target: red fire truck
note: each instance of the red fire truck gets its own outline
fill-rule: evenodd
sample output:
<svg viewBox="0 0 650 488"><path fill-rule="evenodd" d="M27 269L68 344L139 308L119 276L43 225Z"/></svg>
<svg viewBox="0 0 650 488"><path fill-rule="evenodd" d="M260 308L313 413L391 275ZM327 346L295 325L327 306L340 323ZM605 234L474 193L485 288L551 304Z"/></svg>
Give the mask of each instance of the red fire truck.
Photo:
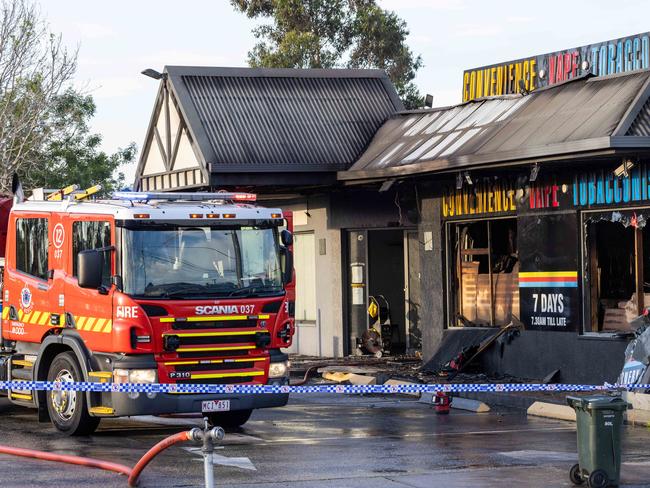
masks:
<svg viewBox="0 0 650 488"><path fill-rule="evenodd" d="M109 200L89 200L88 194L69 187L41 200L0 203L0 226L7 228L4 262L0 379L71 382L211 384L288 384L288 357L280 350L292 344L294 300L291 216L279 210L254 206L255 195L246 193L159 193L117 192ZM216 425L233 426L245 424L253 409L286 405L287 394L244 395L240 394L183 394L9 390L7 396L12 403L37 408L40 421L50 420L60 432L82 435L94 432L102 417L130 416L147 414L206 413Z"/></svg>

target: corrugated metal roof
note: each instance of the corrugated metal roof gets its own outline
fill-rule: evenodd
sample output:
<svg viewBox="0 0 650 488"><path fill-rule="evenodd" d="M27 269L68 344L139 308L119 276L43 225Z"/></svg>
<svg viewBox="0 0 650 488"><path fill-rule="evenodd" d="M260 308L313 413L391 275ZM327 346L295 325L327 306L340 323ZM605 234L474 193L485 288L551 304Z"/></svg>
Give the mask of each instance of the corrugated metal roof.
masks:
<svg viewBox="0 0 650 488"><path fill-rule="evenodd" d="M368 148L356 163L347 171L339 173L339 179L365 179L393 174L403 174L435 171L512 161L534 157L552 156L559 153L575 151L578 145L587 151L591 144L595 146L610 144L611 139L626 134L628 122L639 135L650 135L650 114L642 110L650 83L650 71L598 78L583 78L537 91L525 96L519 95L482 99L455 106L436 109L404 112L393 115L379 130Z"/></svg>
<svg viewBox="0 0 650 488"><path fill-rule="evenodd" d="M193 132L204 158L213 172L335 171L347 168L360 156L377 130L390 115L403 108L392 85L384 72L379 70L318 70L166 67L166 70L189 127Z"/></svg>
<svg viewBox="0 0 650 488"><path fill-rule="evenodd" d="M630 127L626 135L631 136L637 136L646 137L650 136L650 98L644 104L638 115Z"/></svg>

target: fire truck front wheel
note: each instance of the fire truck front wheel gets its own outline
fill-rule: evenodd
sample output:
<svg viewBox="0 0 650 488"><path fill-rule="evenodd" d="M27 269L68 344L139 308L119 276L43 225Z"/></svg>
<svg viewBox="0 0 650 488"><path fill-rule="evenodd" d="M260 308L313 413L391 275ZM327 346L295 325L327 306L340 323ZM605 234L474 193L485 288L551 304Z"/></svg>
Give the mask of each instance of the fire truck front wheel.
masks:
<svg viewBox="0 0 650 488"><path fill-rule="evenodd" d="M225 412L212 413L208 414L208 419L213 426L217 426L225 428L236 428L245 424L249 419L252 413L252 409L248 409L244 410L240 410Z"/></svg>
<svg viewBox="0 0 650 488"><path fill-rule="evenodd" d="M85 392L60 390L48 392L46 396L47 406L50 418L53 424L59 431L68 435L88 435L93 433L99 425L100 418L89 416ZM47 379L51 382L79 382L84 381L77 360L72 352L65 352L56 356L50 366Z"/></svg>

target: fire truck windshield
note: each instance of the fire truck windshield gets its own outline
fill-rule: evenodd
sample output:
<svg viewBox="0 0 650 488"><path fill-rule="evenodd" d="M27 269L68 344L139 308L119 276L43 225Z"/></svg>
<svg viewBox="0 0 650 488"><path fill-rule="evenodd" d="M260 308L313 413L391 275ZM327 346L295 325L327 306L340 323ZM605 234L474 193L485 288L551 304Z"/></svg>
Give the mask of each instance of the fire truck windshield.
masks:
<svg viewBox="0 0 650 488"><path fill-rule="evenodd" d="M239 226L172 226L167 225L125 229L122 247L122 269L123 291L134 297L168 299L194 299L235 296L239 297L277 294L283 291L280 266L277 230L271 227Z"/></svg>

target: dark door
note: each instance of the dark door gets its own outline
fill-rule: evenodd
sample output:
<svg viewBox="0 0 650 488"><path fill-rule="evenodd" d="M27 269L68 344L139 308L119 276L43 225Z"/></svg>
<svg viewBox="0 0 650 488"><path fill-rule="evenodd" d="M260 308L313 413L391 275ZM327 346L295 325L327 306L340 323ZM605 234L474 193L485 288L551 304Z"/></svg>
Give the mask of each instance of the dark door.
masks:
<svg viewBox="0 0 650 488"><path fill-rule="evenodd" d="M405 302L404 253L404 230L370 230L368 234L368 296L382 297L381 302L386 301L388 305L388 311L391 327L391 354L400 354L405 352L406 348Z"/></svg>

